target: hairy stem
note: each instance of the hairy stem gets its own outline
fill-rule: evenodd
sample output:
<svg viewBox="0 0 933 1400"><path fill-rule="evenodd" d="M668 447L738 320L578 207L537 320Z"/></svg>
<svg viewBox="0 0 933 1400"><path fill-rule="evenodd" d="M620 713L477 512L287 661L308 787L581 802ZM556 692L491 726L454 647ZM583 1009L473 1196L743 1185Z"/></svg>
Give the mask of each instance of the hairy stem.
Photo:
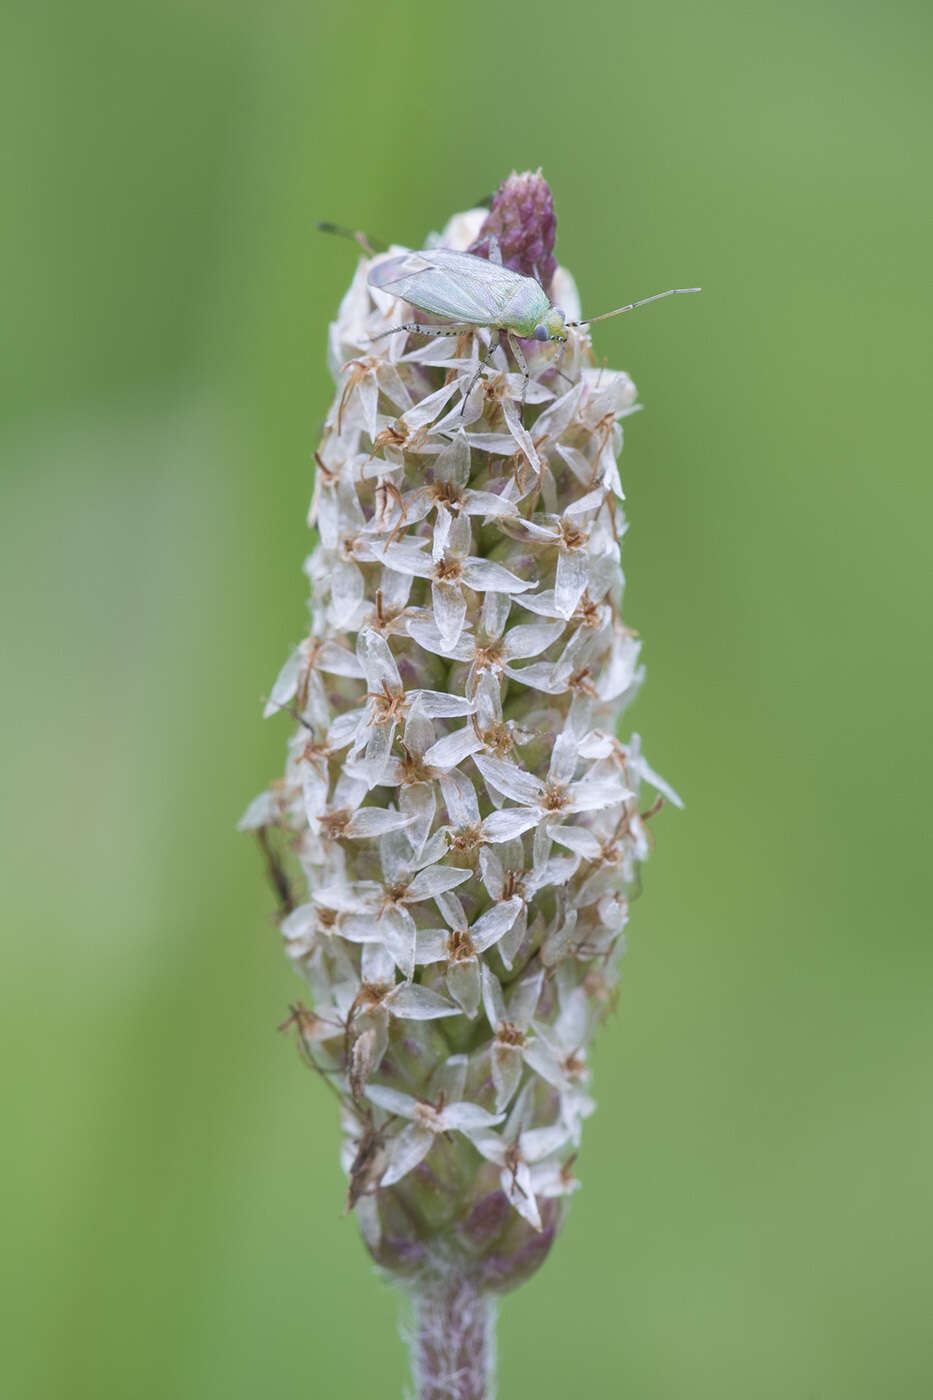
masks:
<svg viewBox="0 0 933 1400"><path fill-rule="evenodd" d="M479 1291L469 1279L455 1275L445 1277L434 1275L422 1279L414 1296L415 1332L412 1341L412 1358L416 1400L494 1400L495 1303L489 1295Z"/></svg>

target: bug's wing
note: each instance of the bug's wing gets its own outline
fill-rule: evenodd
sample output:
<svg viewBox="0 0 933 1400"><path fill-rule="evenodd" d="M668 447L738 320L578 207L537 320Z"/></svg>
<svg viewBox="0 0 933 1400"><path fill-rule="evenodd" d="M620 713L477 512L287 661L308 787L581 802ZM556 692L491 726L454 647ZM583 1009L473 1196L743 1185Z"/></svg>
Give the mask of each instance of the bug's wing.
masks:
<svg viewBox="0 0 933 1400"><path fill-rule="evenodd" d="M368 283L392 293L420 309L452 321L481 326L494 325L500 321L504 305L527 278L475 255L439 249L425 252L411 252L380 262L368 274Z"/></svg>

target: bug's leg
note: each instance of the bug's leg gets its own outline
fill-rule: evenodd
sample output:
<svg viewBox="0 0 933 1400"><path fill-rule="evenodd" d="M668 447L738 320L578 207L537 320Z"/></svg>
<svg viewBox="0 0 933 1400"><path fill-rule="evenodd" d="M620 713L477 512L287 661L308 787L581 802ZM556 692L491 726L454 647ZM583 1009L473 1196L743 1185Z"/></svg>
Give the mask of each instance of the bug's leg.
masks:
<svg viewBox="0 0 933 1400"><path fill-rule="evenodd" d="M495 233L490 233L487 238L488 256L488 261L497 265L502 266L503 263L500 243L498 237Z"/></svg>
<svg viewBox="0 0 933 1400"><path fill-rule="evenodd" d="M371 344L389 335L401 332L409 332L429 336L438 336L451 335L474 331L477 328L473 325L446 324L441 326L435 325L426 325L419 323L405 323L380 333L369 340Z"/></svg>
<svg viewBox="0 0 933 1400"><path fill-rule="evenodd" d="M509 344L516 362L523 375L522 395L521 402L523 414L525 408L527 389L529 378L529 371L527 362L516 337L510 331L508 335Z"/></svg>
<svg viewBox="0 0 933 1400"><path fill-rule="evenodd" d="M574 381L562 372L562 367L566 351L567 342L565 339L561 344L555 368L555 372L558 377L564 380L567 384L572 385Z"/></svg>
<svg viewBox="0 0 933 1400"><path fill-rule="evenodd" d="M479 364L462 399L460 412L462 417L466 405L476 385L490 361L492 356L499 345L500 333L497 329L492 329L489 346L485 354L481 356Z"/></svg>

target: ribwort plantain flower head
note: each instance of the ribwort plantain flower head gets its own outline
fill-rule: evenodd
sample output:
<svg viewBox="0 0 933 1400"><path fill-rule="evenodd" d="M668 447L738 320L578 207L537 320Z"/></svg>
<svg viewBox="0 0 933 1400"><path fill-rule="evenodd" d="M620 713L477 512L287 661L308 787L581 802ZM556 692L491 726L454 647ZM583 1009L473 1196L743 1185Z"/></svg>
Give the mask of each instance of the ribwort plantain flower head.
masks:
<svg viewBox="0 0 933 1400"><path fill-rule="evenodd" d="M338 1089L348 1198L373 1258L396 1278L457 1277L479 1294L505 1290L527 1277L545 1259L577 1183L572 1168L592 1108L586 1052L595 1031L613 1005L631 892L650 848L649 821L658 804L643 789L679 800L647 764L638 737L618 738L620 716L642 683L641 643L622 616L622 421L635 410L635 387L627 374L596 365L586 329L569 328L566 346L525 340L529 385L502 347L490 350L490 332L384 335L412 312L367 278L374 260L363 259L330 329L328 359L337 387L320 442L310 520L319 537L305 567L311 583L310 626L274 683L265 712L288 711L296 722L283 777L253 803L241 824L258 832L276 879L286 951L310 992L291 1018L304 1052ZM495 240L507 265L540 279L572 321L581 315L573 279L553 260L554 218L550 191L540 175L512 175L486 211L456 215L439 245L486 254Z"/></svg>

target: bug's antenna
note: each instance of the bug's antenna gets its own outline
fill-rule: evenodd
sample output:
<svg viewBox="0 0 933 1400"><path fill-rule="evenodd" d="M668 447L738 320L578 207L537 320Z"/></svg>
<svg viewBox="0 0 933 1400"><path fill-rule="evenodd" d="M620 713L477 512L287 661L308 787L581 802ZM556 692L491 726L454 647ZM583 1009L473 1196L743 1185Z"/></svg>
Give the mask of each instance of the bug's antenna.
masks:
<svg viewBox="0 0 933 1400"><path fill-rule="evenodd" d="M651 302L676 294L686 294L700 292L700 287L671 289L599 315L574 322L566 322L568 326L576 327L611 318Z"/></svg>
<svg viewBox="0 0 933 1400"><path fill-rule="evenodd" d="M373 256L378 252L386 251L388 245L377 239L371 239L363 231L355 231L327 221L318 221L315 226L318 231L332 235L346 238L357 243L368 256Z"/></svg>

